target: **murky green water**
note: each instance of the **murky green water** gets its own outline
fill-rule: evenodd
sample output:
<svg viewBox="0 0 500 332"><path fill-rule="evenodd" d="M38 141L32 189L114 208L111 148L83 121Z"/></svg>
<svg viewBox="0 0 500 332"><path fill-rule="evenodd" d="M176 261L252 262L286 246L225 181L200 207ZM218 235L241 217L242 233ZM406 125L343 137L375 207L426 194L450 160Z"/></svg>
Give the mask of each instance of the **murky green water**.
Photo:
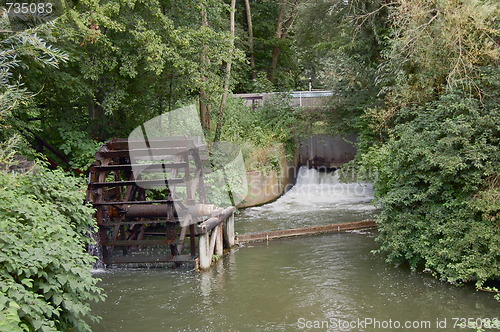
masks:
<svg viewBox="0 0 500 332"><path fill-rule="evenodd" d="M477 292L471 287L457 288L440 282L428 275L401 267L395 267L385 264L382 258L371 253L377 246L374 232L350 232L279 240L244 245L228 254L209 272L197 273L186 267L177 270L161 269L117 269L95 272L109 297L106 301L95 306L95 312L104 318L94 327L94 331L294 331L302 330L331 331L365 331L388 330L410 330L404 326L407 321L414 326L412 330L443 331L466 330L457 328L457 318L495 318L500 316L500 307L490 294ZM279 228L283 225L294 227L367 219L376 211L368 205L371 192L335 197L333 192L311 195L310 200L306 200L306 193L320 190L318 186L309 188L300 194L295 191L270 205L245 211L236 221L239 233ZM301 207L291 212L293 206ZM301 204L293 204L301 198Z"/></svg>

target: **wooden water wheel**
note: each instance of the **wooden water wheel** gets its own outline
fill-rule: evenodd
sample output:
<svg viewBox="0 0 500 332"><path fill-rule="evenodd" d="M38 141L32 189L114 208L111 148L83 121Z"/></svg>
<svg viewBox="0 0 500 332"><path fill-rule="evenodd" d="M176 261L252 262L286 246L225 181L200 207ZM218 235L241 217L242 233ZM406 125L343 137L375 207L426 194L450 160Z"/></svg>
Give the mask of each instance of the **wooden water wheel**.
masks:
<svg viewBox="0 0 500 332"><path fill-rule="evenodd" d="M96 154L96 161L90 168L87 199L96 209L96 218L98 229L98 242L102 249L102 259L105 264L179 262L193 261L197 255L196 240L198 224L214 214L214 206L207 203L203 174L210 171L207 152L207 148L198 137L174 137L150 140L144 147L144 142L124 139L114 139L104 144Z"/></svg>

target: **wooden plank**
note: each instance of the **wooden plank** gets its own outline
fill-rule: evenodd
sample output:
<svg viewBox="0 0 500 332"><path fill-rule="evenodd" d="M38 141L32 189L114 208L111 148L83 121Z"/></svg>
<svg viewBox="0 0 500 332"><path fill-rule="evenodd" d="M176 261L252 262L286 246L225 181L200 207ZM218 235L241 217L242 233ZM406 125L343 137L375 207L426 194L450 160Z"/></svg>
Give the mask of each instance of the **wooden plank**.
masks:
<svg viewBox="0 0 500 332"><path fill-rule="evenodd" d="M156 186L164 186L167 181L169 185L185 185L184 179L156 179L152 180L133 180L117 181L101 182L89 183L89 186L95 188L112 187L127 186L131 185Z"/></svg>
<svg viewBox="0 0 500 332"><path fill-rule="evenodd" d="M109 246L124 246L145 245L165 245L169 244L167 239L162 239L164 240L124 240L108 241L101 243L102 245Z"/></svg>
<svg viewBox="0 0 500 332"><path fill-rule="evenodd" d="M128 205L147 204L167 204L171 203L173 204L174 202L170 200L153 200L147 201L118 201L100 202L96 202L91 204L98 206L103 205Z"/></svg>
<svg viewBox="0 0 500 332"><path fill-rule="evenodd" d="M135 168L147 168L153 170L163 170L163 168L182 168L186 166L185 161L180 163L161 163L129 164L107 165L99 165L91 166L91 170L104 171L119 170Z"/></svg>
<svg viewBox="0 0 500 332"><path fill-rule="evenodd" d="M346 223L334 224L301 228L255 233L237 235L237 241L241 243L246 242L259 241L280 238L284 238L288 237L310 235L314 234L331 233L352 230L375 228L376 225L374 220L365 221Z"/></svg>
<svg viewBox="0 0 500 332"><path fill-rule="evenodd" d="M151 155L138 156L134 157L135 161L142 161L146 162L159 161L164 161L173 162L175 158L171 158L175 155L169 155L163 154L165 155L159 155L149 156ZM204 156L201 160L202 161L204 166L206 167L210 167L211 166L209 157L208 156ZM192 154L189 154L189 160L192 161L194 160Z"/></svg>
<svg viewBox="0 0 500 332"><path fill-rule="evenodd" d="M160 220L146 220L130 221L110 222L109 222L97 225L100 226L104 227L108 226L125 225L145 224L155 224L171 222L177 222L177 220L170 220L162 219Z"/></svg>
<svg viewBox="0 0 500 332"><path fill-rule="evenodd" d="M167 234L166 232L158 231L149 231L144 233L145 235L158 236L166 236ZM194 231L193 233L193 237L195 237L195 238L199 236L199 234L196 234ZM192 234L188 233L187 232L186 237L190 237L191 235ZM180 244L180 241L178 240L177 239L175 244ZM190 226L192 226L191 224Z"/></svg>
<svg viewBox="0 0 500 332"><path fill-rule="evenodd" d="M115 257L108 259L104 264L116 264L139 263L159 263L180 262L194 262L194 258L189 255L184 255L170 256L172 255L164 256L132 256L128 255L130 256Z"/></svg>

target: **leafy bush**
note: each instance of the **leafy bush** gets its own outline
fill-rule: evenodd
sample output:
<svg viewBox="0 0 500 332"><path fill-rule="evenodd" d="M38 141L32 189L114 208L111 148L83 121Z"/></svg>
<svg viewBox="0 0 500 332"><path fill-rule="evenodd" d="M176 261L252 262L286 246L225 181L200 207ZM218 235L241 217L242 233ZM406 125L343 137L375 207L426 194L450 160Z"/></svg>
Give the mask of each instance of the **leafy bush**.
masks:
<svg viewBox="0 0 500 332"><path fill-rule="evenodd" d="M271 170L281 171L280 160L285 157L293 158L295 150L295 140L303 130L299 121L302 117L302 113L290 106L289 94L279 94L265 102L264 106L254 109L246 106L244 101L239 98L229 98L222 135L222 140L240 144L247 169L252 170L258 170L267 173Z"/></svg>
<svg viewBox="0 0 500 332"><path fill-rule="evenodd" d="M70 166L74 169L86 170L95 160L94 154L98 151L102 143L94 141L85 131L77 130L66 130L62 128L59 128L59 132L62 142L59 148L70 160Z"/></svg>
<svg viewBox="0 0 500 332"><path fill-rule="evenodd" d="M372 153L371 157L379 167L379 177L376 185L378 201L382 206L382 212L378 218L380 251L386 253L388 261L395 263L409 262L412 267L422 266L442 279L452 283L475 281L479 286L486 280L500 278L500 173L500 110L497 103L487 103L458 95L448 94L424 107L405 108L400 116L403 120L391 132L391 137L383 148L377 149L381 154Z"/></svg>
<svg viewBox="0 0 500 332"><path fill-rule="evenodd" d="M299 135L302 129L299 122L302 116L300 111L291 107L289 94L277 94L276 96L266 101L263 106L256 109L252 109L244 104L244 101L238 98L229 98L226 113L224 126L222 134L222 140L241 143L250 142L257 147L268 147L280 143L286 145L288 154L293 154L294 147L294 138Z"/></svg>
<svg viewBox="0 0 500 332"><path fill-rule="evenodd" d="M83 198L82 179L71 177L60 171L52 171L39 167L27 173L17 174L0 171L0 246L0 331L53 331L75 329L79 331L86 331L90 329L84 318L97 319L90 312L90 302L103 299L100 288L95 287L97 280L90 274L91 264L95 259L85 252L85 246L88 242L87 234L93 226L92 209L82 204Z"/></svg>
<svg viewBox="0 0 500 332"><path fill-rule="evenodd" d="M278 94L265 102L262 108L258 109L258 122L271 136L274 141L284 143L288 154L293 154L295 147L294 137L298 136L303 129L299 122L302 118L300 110L296 107L290 106L291 102L291 96L283 93L284 94Z"/></svg>

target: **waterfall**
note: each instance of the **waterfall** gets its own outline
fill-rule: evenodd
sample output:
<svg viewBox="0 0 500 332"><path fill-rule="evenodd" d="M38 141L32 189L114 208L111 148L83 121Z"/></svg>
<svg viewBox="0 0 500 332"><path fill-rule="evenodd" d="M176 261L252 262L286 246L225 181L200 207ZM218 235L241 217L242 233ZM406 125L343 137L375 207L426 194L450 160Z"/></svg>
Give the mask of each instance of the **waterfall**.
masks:
<svg viewBox="0 0 500 332"><path fill-rule="evenodd" d="M312 208L322 205L332 205L345 208L349 208L349 206L355 205L360 209L360 204L372 207L370 203L373 199L373 185L370 183L344 183L340 182L338 172L327 173L318 171L314 169L309 169L305 167L301 167L298 171L296 185L282 197L275 202L271 204L278 208L283 204L288 204L293 203L304 207L308 206Z"/></svg>
<svg viewBox="0 0 500 332"><path fill-rule="evenodd" d="M237 220L238 232L246 233L324 225L329 224L371 220L377 212L377 208L372 204L373 198L373 185L369 183L341 183L337 172L326 173L305 167L301 167L297 172L297 180L295 185L285 194L274 202L265 205L244 210Z"/></svg>

